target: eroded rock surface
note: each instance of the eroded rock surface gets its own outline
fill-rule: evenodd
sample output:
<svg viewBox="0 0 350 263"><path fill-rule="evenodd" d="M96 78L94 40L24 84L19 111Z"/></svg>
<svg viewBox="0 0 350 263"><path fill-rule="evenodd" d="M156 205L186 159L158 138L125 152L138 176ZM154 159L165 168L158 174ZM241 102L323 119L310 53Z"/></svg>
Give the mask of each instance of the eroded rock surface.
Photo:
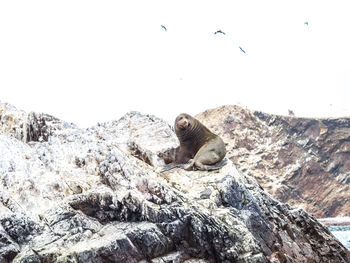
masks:
<svg viewBox="0 0 350 263"><path fill-rule="evenodd" d="M236 106L224 106L215 109L206 111L196 116L200 120L211 129L222 137L228 145L228 157L234 162L238 169L251 175L271 194L279 200L288 203L294 207L303 208L319 217L350 216L350 118L326 119L312 119L272 115L256 111L252 111Z"/></svg>
<svg viewBox="0 0 350 263"><path fill-rule="evenodd" d="M190 171L175 169L158 174L159 167L170 161L178 141L169 125L156 117L130 112L118 121L100 124L84 130L44 114L33 114L37 120L30 119L27 114L7 105L1 104L0 165L0 262L168 262L350 262L350 254L330 232L311 215L301 209L293 209L288 205L278 202L265 192L252 177L238 172L230 160L219 172ZM22 130L32 124L30 137ZM5 118L9 106L13 119Z"/></svg>

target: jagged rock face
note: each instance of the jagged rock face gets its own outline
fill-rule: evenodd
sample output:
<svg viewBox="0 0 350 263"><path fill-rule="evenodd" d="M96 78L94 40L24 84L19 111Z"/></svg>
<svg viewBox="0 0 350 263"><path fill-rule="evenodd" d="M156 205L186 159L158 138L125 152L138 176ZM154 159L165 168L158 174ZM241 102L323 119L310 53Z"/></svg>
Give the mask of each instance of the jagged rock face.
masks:
<svg viewBox="0 0 350 263"><path fill-rule="evenodd" d="M164 173L158 173L159 167L172 160L175 148L178 144L176 137L168 124L155 117L132 112L127 114L120 120L102 124L84 130L44 114L34 114L36 119L27 118L27 114L12 108L11 126L2 118L8 114L5 109L1 112L0 159L0 262L184 262L350 262L350 254L330 232L312 216L301 209L294 209L277 201L264 191L251 176L240 174L230 160L219 172L189 171L174 169ZM19 131L34 122L30 138ZM35 120L41 120L38 126Z"/></svg>
<svg viewBox="0 0 350 263"><path fill-rule="evenodd" d="M222 136L229 149L227 156L234 162L238 169L251 175L271 194L279 200L288 203L294 207L301 207L319 217L350 215L350 118L330 119L313 119L278 116L245 109L235 106L226 106L206 111L196 117L215 132Z"/></svg>

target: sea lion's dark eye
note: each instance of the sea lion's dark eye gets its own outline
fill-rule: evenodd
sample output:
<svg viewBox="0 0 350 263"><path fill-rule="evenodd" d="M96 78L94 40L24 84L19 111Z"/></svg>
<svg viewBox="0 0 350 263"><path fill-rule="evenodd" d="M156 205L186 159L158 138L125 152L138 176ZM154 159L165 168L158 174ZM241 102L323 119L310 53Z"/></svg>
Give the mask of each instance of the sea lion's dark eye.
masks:
<svg viewBox="0 0 350 263"><path fill-rule="evenodd" d="M184 117L179 117L178 121L181 121L183 118Z"/></svg>

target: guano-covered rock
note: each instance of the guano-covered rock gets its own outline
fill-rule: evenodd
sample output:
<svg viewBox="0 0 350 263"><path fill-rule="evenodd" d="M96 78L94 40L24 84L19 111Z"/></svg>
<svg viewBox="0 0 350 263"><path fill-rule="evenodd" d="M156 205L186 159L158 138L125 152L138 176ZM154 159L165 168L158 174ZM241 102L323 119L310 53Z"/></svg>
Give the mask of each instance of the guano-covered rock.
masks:
<svg viewBox="0 0 350 263"><path fill-rule="evenodd" d="M156 117L133 112L127 114L119 120L105 123L86 129L81 129L72 124L66 123L46 114L26 113L6 104L0 105L0 262L169 262L350 262L350 254L330 232L311 215L301 209L293 209L288 205L278 202L265 192L251 176L240 173L230 160L219 172L189 171L175 169L162 173L158 172L161 166L173 160L174 148L179 144L170 126Z"/></svg>

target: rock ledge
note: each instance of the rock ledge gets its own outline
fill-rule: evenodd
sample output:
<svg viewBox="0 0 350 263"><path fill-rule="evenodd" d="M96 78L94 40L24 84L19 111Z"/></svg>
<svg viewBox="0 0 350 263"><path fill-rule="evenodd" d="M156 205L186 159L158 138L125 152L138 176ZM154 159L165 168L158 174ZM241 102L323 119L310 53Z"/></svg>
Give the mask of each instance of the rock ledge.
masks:
<svg viewBox="0 0 350 263"><path fill-rule="evenodd" d="M84 130L45 114L26 113L6 104L0 104L0 262L173 262L350 262L350 254L330 232L311 215L300 209L293 209L288 205L278 202L265 192L253 178L237 171L231 160L218 172L187 171L176 169L163 173L158 172L159 168L172 159L177 140L169 125L156 117L133 112L127 114L120 120L101 124Z"/></svg>

